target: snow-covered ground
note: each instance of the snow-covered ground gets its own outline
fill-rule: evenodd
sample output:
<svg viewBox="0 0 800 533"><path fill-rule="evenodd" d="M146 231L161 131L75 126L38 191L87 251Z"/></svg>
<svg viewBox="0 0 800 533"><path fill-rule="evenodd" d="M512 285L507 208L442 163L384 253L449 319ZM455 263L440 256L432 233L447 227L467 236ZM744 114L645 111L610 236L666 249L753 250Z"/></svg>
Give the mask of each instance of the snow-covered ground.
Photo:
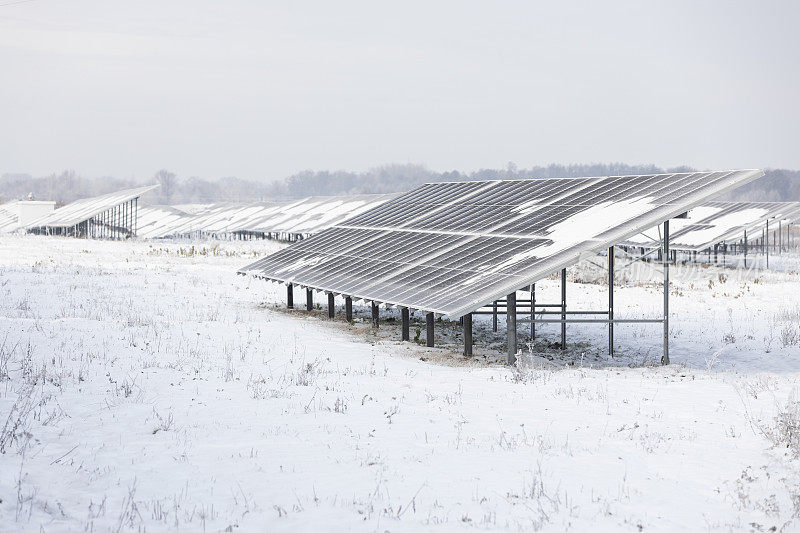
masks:
<svg viewBox="0 0 800 533"><path fill-rule="evenodd" d="M205 243L108 242L26 236L0 236L0 531L148 530L269 531L324 530L395 531L475 529L490 530L796 530L800 525L800 419L800 277L792 267L773 272L691 267L672 267L671 330L672 366L659 367L661 332L659 324L617 326L617 357L609 360L604 326L570 326L567 354L547 346L558 339L556 325L541 326L533 354L514 370L500 364L504 330L492 334L486 316L476 322L476 358L461 358L457 324L437 323L437 349L399 342L397 322L384 322L376 333L360 319L351 325L325 319L325 312L285 311L285 288L234 274L236 269L278 246L266 241ZM615 297L618 316L658 316L661 304L658 266L642 265L621 271ZM571 309L603 308L607 287L582 282L604 274L589 264L571 269L568 296ZM538 301L558 301L557 279L537 284Z"/></svg>

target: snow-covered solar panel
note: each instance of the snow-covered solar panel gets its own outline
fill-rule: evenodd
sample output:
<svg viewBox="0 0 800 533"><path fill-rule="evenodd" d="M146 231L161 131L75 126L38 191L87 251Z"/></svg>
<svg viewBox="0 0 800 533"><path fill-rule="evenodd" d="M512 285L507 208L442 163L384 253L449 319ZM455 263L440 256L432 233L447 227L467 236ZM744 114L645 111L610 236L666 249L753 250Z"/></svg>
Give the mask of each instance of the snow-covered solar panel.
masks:
<svg viewBox="0 0 800 533"><path fill-rule="evenodd" d="M162 238L174 234L175 228L180 226L194 218L195 216L173 207L156 205L155 206L139 207L138 211L137 234L138 238Z"/></svg>
<svg viewBox="0 0 800 533"><path fill-rule="evenodd" d="M16 200L11 202L0 204L0 233L8 233L14 231L19 227L17 202Z"/></svg>
<svg viewBox="0 0 800 533"><path fill-rule="evenodd" d="M800 202L791 202L797 206L792 209L788 209L786 213L782 217L782 221L791 224L795 224L800 222Z"/></svg>
<svg viewBox="0 0 800 533"><path fill-rule="evenodd" d="M99 196L77 200L53 211L53 212L26 225L25 228L64 227L72 227L93 217L138 197L145 193L158 187L158 184L154 185L123 190Z"/></svg>
<svg viewBox="0 0 800 533"><path fill-rule="evenodd" d="M686 251L702 251L721 243L734 243L743 238L745 232L754 237L764 229L767 221L774 225L770 229L777 229L777 222L793 222L800 219L800 202L729 202L711 201L689 210L685 218L675 219L670 225L670 248ZM659 228L651 228L626 240L623 244L648 248L657 248L660 237Z"/></svg>
<svg viewBox="0 0 800 533"><path fill-rule="evenodd" d="M248 204L228 203L212 204L194 215L186 218L173 226L169 236L184 236L197 233L204 234L221 234L233 232L257 218L274 212L285 204L273 202L260 202Z"/></svg>
<svg viewBox="0 0 800 533"><path fill-rule="evenodd" d="M159 236L174 235L178 236L198 233L214 235L239 232L259 234L276 233L299 235L310 235L356 215L397 196L397 194L365 194L348 196L314 196L296 200L280 202L261 202L249 204L221 203L208 206L194 216L188 217L172 226L169 234Z"/></svg>
<svg viewBox="0 0 800 533"><path fill-rule="evenodd" d="M459 317L579 261L583 254L602 250L710 199L764 175L760 170L728 171L606 177L430 183L240 269L242 273L367 300Z"/></svg>
<svg viewBox="0 0 800 533"><path fill-rule="evenodd" d="M237 231L256 233L263 233L312 234L347 220L398 196L396 192L393 194L368 194L341 196L312 196L296 202L288 203L271 213L265 213L257 219L238 228Z"/></svg>

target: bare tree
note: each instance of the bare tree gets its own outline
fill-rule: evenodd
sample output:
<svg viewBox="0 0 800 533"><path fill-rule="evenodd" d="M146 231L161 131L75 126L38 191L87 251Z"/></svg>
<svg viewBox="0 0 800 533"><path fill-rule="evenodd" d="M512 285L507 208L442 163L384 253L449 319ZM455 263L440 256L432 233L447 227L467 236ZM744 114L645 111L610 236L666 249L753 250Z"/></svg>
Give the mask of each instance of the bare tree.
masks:
<svg viewBox="0 0 800 533"><path fill-rule="evenodd" d="M170 204L177 180L176 174L165 169L161 169L154 176L157 181L160 185L160 189L161 195L164 199L166 204Z"/></svg>

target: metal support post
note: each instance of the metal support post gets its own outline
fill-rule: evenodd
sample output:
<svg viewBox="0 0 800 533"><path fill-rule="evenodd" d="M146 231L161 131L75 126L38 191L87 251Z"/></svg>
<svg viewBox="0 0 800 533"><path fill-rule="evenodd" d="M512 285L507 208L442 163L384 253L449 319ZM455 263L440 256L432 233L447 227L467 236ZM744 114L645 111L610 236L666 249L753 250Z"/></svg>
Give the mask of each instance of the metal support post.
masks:
<svg viewBox="0 0 800 533"><path fill-rule="evenodd" d="M493 302L492 319L492 326L493 332L497 332L498 326L497 300Z"/></svg>
<svg viewBox="0 0 800 533"><path fill-rule="evenodd" d="M608 248L608 316L609 320L608 329L608 336L609 356L613 357L614 351L614 326L613 322L614 316L614 264L615 262L614 247L612 246Z"/></svg>
<svg viewBox="0 0 800 533"><path fill-rule="evenodd" d="M307 311L312 311L313 309L313 293L312 289L308 288L306 290L306 307Z"/></svg>
<svg viewBox="0 0 800 533"><path fill-rule="evenodd" d="M530 342L533 343L535 339L535 321L534 323L535 315L535 284L530 284L530 315L531 323L530 338Z"/></svg>
<svg viewBox="0 0 800 533"><path fill-rule="evenodd" d="M333 319L335 315L335 300L334 295L333 293L329 293L327 294L328 300L328 317L329 319Z"/></svg>
<svg viewBox="0 0 800 533"><path fill-rule="evenodd" d="M434 313L430 312L426 314L426 347L434 347Z"/></svg>
<svg viewBox="0 0 800 533"><path fill-rule="evenodd" d="M291 283L287 285L287 308L289 309L293 309L293 286Z"/></svg>
<svg viewBox="0 0 800 533"><path fill-rule="evenodd" d="M561 272L561 308L562 314L561 318L565 321L561 323L561 350L566 350L566 311L567 307L566 298L566 267Z"/></svg>
<svg viewBox="0 0 800 533"><path fill-rule="evenodd" d="M372 328L379 328L379 307L377 303L373 302L371 304L371 310Z"/></svg>
<svg viewBox="0 0 800 533"><path fill-rule="evenodd" d="M472 314L467 314L462 317L463 319L464 352L464 356L471 357L473 354L472 327Z"/></svg>
<svg viewBox="0 0 800 533"><path fill-rule="evenodd" d="M410 339L409 329L410 323L410 315L409 310L407 307L401 308L401 341L409 341Z"/></svg>
<svg viewBox="0 0 800 533"><path fill-rule="evenodd" d="M744 258L744 267L747 268L747 259L748 245L747 232L748 231L744 230L743 250Z"/></svg>
<svg viewBox="0 0 800 533"><path fill-rule="evenodd" d="M346 321L348 322L352 322L353 318L352 303L352 299L349 295L345 299L345 313Z"/></svg>
<svg viewBox="0 0 800 533"><path fill-rule="evenodd" d="M765 250L766 260L766 268L769 269L769 221L767 218L766 223L765 237L767 238L766 245L764 248Z"/></svg>
<svg viewBox="0 0 800 533"><path fill-rule="evenodd" d="M509 294L507 298L506 327L507 339L507 360L509 365L513 365L516 361L517 341L516 310L516 291Z"/></svg>
<svg viewBox="0 0 800 533"><path fill-rule="evenodd" d="M667 365L670 363L669 356L669 271L669 262L664 259L663 264L664 283L663 288L663 346L662 365ZM669 247L669 220L664 222L663 245L664 257L668 257Z"/></svg>

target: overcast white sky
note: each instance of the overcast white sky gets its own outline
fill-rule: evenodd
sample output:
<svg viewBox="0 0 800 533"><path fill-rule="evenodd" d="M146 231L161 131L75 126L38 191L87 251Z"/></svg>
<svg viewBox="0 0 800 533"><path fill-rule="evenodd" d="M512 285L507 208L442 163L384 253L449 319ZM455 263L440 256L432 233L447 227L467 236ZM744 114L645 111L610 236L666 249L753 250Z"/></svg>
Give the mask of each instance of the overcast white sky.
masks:
<svg viewBox="0 0 800 533"><path fill-rule="evenodd" d="M687 164L701 168L800 167L800 2L484 2L317 2L38 0L0 7L0 172L26 172L41 175L70 168L88 176L148 177L163 167L185 176L277 179L303 169L363 169L386 162L421 163L438 170L499 167L512 160L522 167L536 164L605 162L652 163L664 166Z"/></svg>

